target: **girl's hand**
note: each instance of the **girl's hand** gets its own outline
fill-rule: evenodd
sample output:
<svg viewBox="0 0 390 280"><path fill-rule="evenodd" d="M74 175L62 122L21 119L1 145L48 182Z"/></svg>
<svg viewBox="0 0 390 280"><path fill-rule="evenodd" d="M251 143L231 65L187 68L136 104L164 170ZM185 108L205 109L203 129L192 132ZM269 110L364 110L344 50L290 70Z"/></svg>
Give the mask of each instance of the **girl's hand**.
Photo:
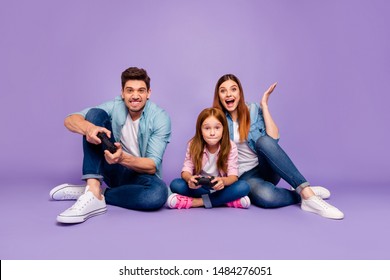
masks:
<svg viewBox="0 0 390 280"><path fill-rule="evenodd" d="M223 179L221 177L217 177L215 178L210 182L215 183L216 183L213 187L214 190L218 191L224 189L225 186L224 183Z"/></svg>
<svg viewBox="0 0 390 280"><path fill-rule="evenodd" d="M269 97L275 88L277 84L276 82L270 86L267 90L268 91L265 91L261 100L260 105L263 109L264 106L268 106L268 101Z"/></svg>
<svg viewBox="0 0 390 280"><path fill-rule="evenodd" d="M200 177L200 175L193 175L195 176L191 176L187 183L188 183L189 188L193 189L197 189L201 187L201 185L198 185L196 184L197 182L196 178Z"/></svg>

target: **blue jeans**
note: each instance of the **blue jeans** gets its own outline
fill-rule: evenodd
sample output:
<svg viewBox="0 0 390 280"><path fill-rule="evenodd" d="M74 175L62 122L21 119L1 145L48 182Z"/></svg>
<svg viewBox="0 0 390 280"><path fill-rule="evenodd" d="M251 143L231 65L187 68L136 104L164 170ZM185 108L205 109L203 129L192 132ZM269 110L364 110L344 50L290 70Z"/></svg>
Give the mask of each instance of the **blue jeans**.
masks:
<svg viewBox="0 0 390 280"><path fill-rule="evenodd" d="M104 193L105 199L107 204L113 205L129 209L142 210L155 210L161 208L166 202L168 194L168 190L166 184L159 178L155 175L144 174L138 173L119 164L108 164L104 157L104 146L89 143L84 135L83 140L83 149L84 153L83 166L83 174L82 179L85 180L93 178L105 182L109 188ZM109 116L104 110L94 108L89 110L86 116L86 120L98 126L104 127L111 131L111 122ZM110 141L115 142L112 135Z"/></svg>
<svg viewBox="0 0 390 280"><path fill-rule="evenodd" d="M178 178L171 181L170 188L173 193L177 193L185 196L197 198L202 198L204 203L205 208L210 208L215 207L222 206L229 202L236 200L247 195L248 195L250 189L248 184L245 181L239 180L221 190L211 193L209 188L203 186L197 189L193 189L189 188L187 182L180 178Z"/></svg>
<svg viewBox="0 0 390 280"><path fill-rule="evenodd" d="M259 165L241 175L240 179L246 181L250 186L250 192L249 196L253 204L263 208L275 208L300 203L301 199L299 193L302 188L310 185L298 170L288 156L280 146L276 140L266 135L259 138L256 143L256 149L259 161ZM282 178L296 190L294 191L288 190L284 188L275 187Z"/></svg>

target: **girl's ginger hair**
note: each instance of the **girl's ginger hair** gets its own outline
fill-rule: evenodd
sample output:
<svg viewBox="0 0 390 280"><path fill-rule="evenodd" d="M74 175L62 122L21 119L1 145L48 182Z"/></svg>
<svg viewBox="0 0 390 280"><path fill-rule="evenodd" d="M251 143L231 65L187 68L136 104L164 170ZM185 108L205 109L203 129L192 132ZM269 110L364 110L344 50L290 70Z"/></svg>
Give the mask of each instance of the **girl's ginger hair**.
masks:
<svg viewBox="0 0 390 280"><path fill-rule="evenodd" d="M206 143L203 137L201 128L203 123L208 117L213 116L222 124L223 130L222 136L220 142L220 148L217 161L217 169L227 174L227 162L228 158L231 148L228 125L225 115L223 111L217 108L207 108L202 110L197 119L196 126L196 132L194 136L190 141L190 145L189 149L190 153L194 166L194 174L199 175L202 169L202 164L203 154Z"/></svg>

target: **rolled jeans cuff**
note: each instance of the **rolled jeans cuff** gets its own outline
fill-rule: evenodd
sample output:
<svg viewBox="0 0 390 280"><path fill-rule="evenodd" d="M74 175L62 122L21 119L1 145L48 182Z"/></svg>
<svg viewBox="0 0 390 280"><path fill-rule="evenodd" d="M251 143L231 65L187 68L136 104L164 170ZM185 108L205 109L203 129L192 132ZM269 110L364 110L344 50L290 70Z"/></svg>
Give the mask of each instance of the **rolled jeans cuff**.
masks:
<svg viewBox="0 0 390 280"><path fill-rule="evenodd" d="M103 176L98 174L86 174L82 176L81 179L85 181L88 179L95 179L99 180L102 185L103 180Z"/></svg>
<svg viewBox="0 0 390 280"><path fill-rule="evenodd" d="M299 194L301 193L303 189L311 185L310 184L309 182L305 182L303 183L296 188L295 191Z"/></svg>
<svg viewBox="0 0 390 280"><path fill-rule="evenodd" d="M205 209L206 208L212 208L212 205L208 194L203 194L202 197Z"/></svg>

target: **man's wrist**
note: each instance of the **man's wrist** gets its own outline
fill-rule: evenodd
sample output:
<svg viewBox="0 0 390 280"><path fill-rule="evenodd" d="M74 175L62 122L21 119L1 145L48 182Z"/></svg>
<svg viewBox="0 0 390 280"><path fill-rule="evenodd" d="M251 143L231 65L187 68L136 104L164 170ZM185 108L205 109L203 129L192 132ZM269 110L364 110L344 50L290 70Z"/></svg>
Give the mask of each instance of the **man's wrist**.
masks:
<svg viewBox="0 0 390 280"><path fill-rule="evenodd" d="M122 164L125 158L125 153L122 152L118 160L118 164Z"/></svg>

